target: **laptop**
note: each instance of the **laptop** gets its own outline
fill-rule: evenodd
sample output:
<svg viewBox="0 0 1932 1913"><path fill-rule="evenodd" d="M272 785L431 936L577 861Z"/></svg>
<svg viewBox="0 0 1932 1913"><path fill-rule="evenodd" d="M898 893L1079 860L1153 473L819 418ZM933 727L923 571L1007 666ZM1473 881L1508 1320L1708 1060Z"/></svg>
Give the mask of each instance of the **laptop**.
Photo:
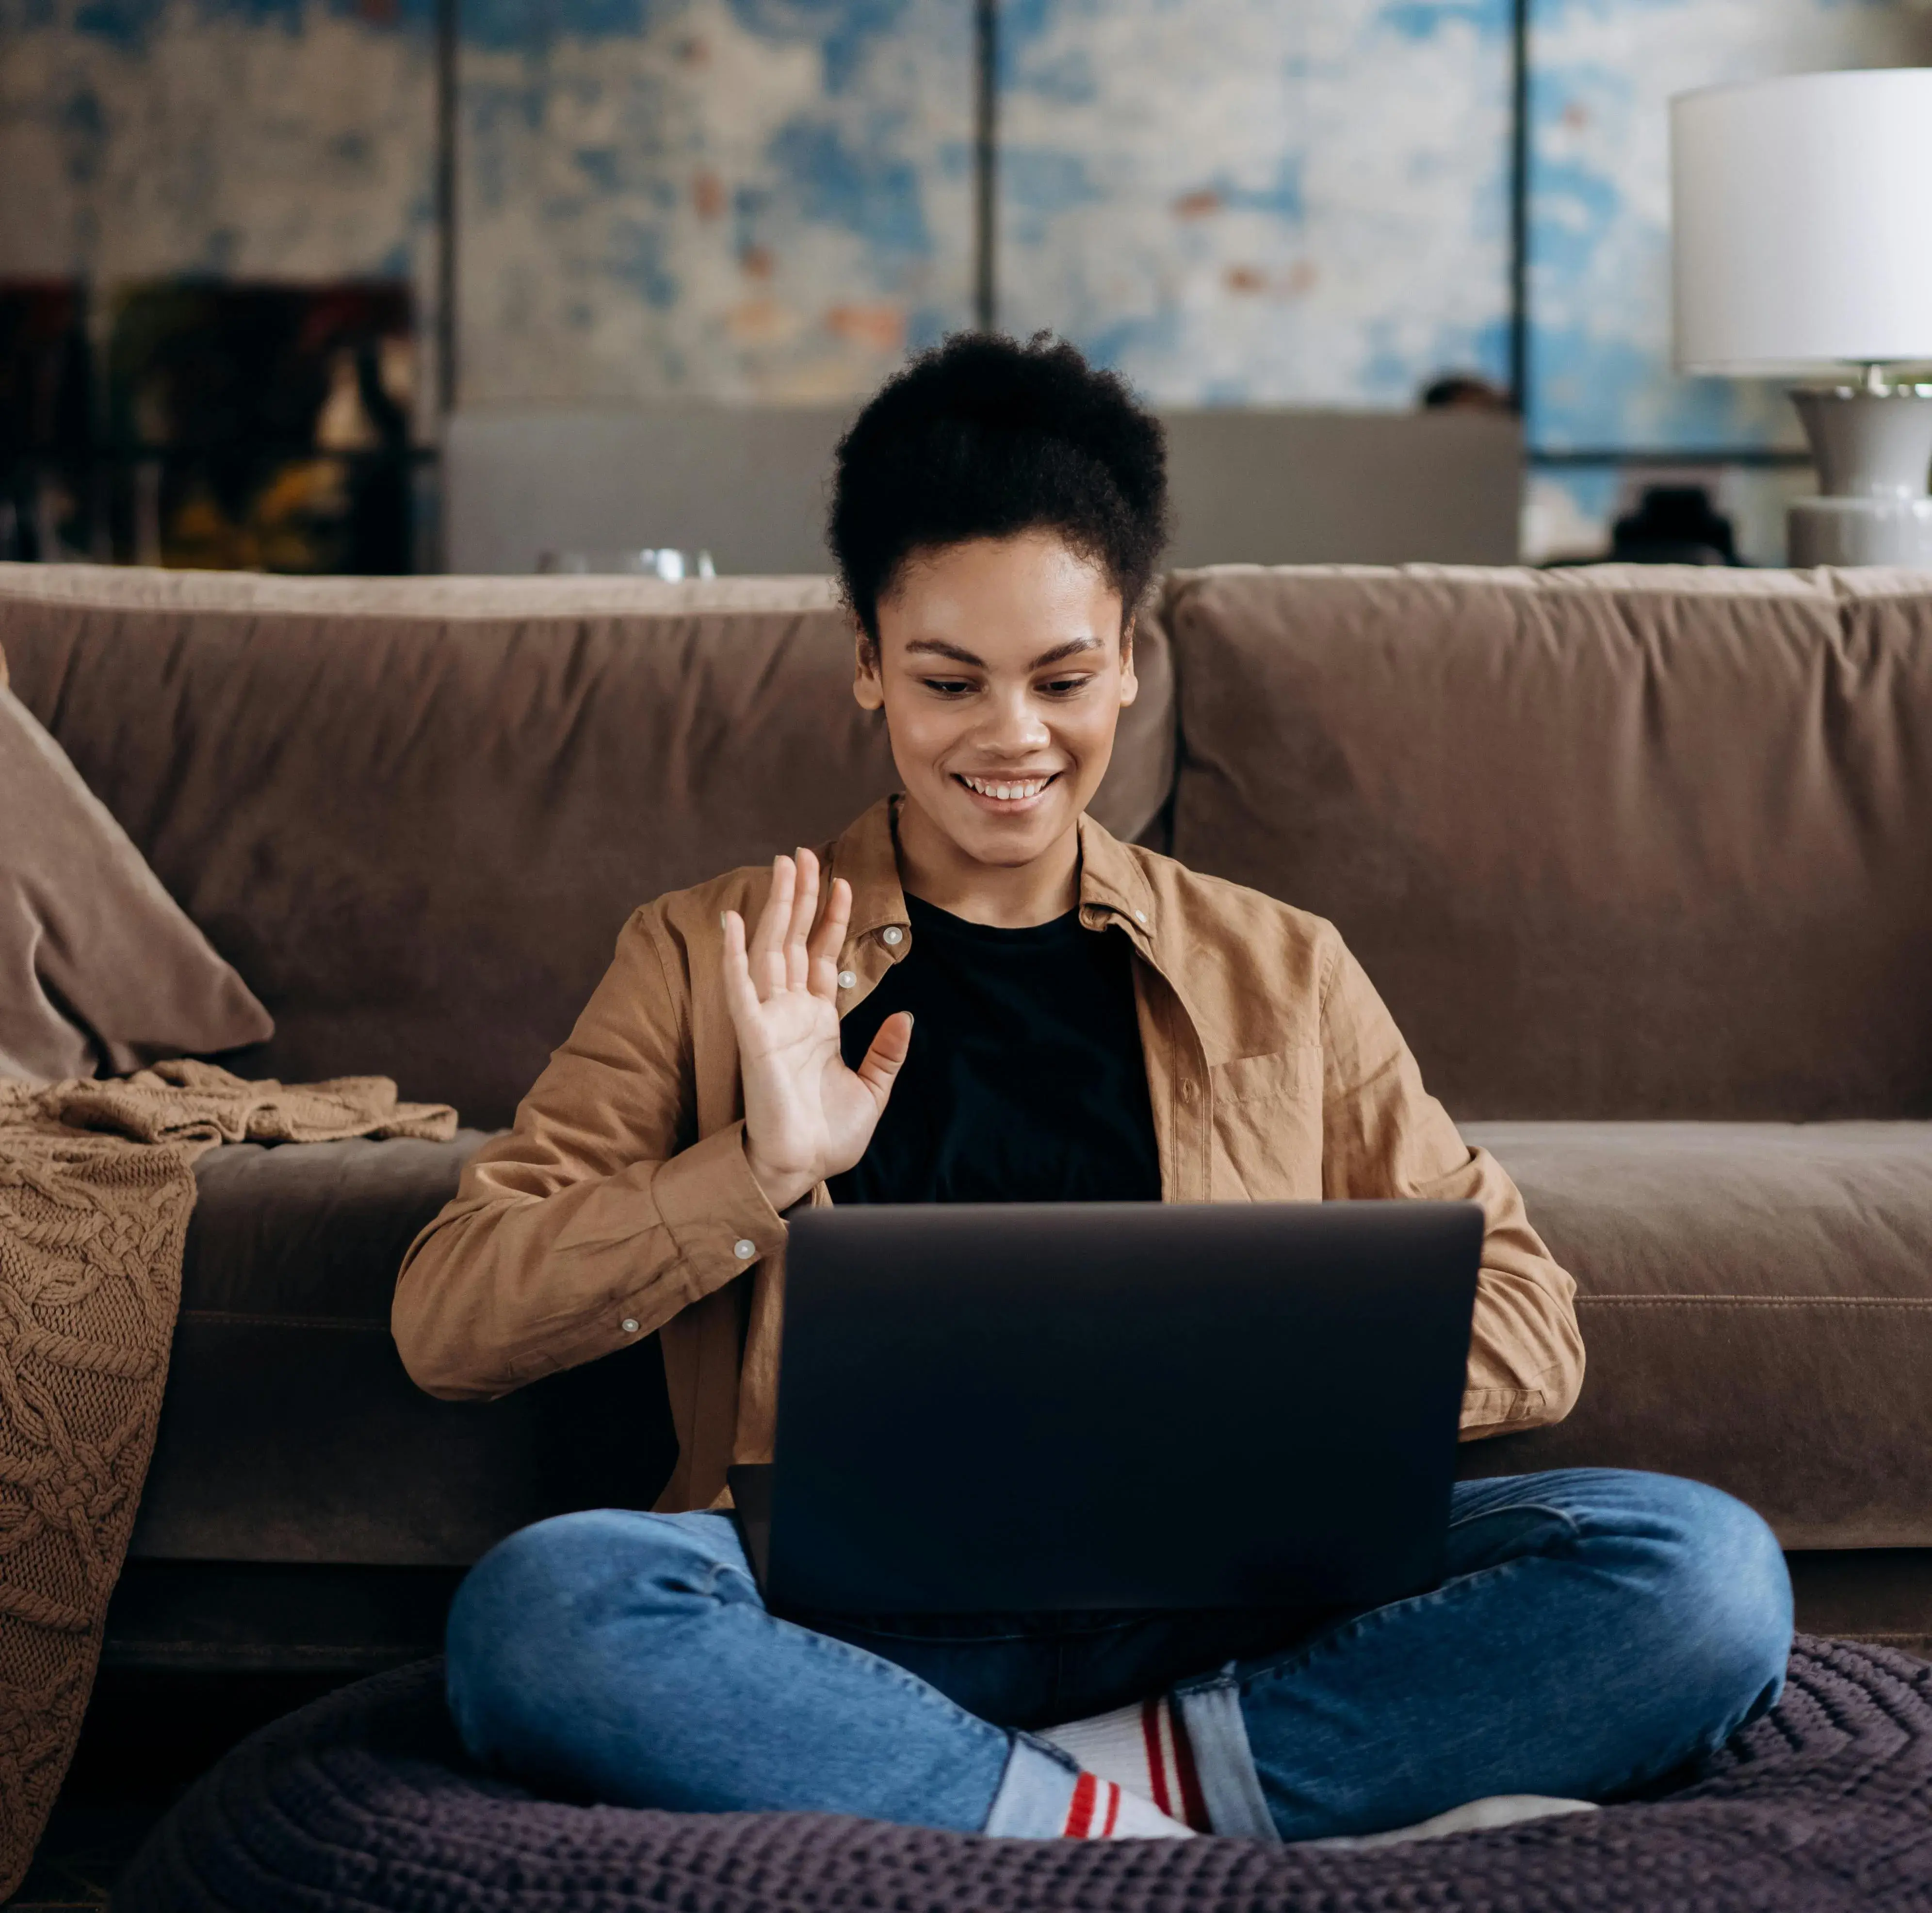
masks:
<svg viewBox="0 0 1932 1913"><path fill-rule="evenodd" d="M780 1611L868 1615L1377 1605L1432 1587L1441 1576L1484 1219L1476 1204L1396 1200L1247 1204L917 1205L814 1209L791 1222L773 1462L730 1471L741 1533L767 1604Z"/></svg>

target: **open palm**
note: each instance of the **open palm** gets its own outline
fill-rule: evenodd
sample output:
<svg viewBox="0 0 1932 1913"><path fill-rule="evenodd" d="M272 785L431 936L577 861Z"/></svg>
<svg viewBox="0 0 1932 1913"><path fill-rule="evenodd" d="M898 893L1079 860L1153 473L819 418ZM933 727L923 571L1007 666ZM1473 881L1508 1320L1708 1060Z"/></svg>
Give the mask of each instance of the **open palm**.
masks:
<svg viewBox="0 0 1932 1913"><path fill-rule="evenodd" d="M739 1047L745 1109L746 1155L754 1174L776 1208L797 1202L820 1181L853 1167L864 1153L909 1049L912 1017L902 1011L886 1020L856 1071L845 1065L840 1048L837 969L849 925L852 893L844 878L835 879L820 917L820 869L814 854L802 848L796 857L774 859L771 888L748 944L743 918L735 910L724 913L723 985Z"/></svg>

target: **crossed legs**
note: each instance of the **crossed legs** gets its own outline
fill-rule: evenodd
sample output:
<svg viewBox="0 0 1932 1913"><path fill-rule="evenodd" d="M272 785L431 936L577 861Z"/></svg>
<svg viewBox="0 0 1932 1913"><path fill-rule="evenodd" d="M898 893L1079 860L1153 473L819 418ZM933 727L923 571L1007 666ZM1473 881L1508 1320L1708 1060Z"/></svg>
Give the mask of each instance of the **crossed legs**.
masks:
<svg viewBox="0 0 1932 1913"><path fill-rule="evenodd" d="M1604 1798L1634 1788L1714 1748L1777 1699L1791 1635L1790 1587L1775 1539L1754 1512L1716 1490L1665 1476L1586 1469L1463 1483L1455 1489L1446 1577L1430 1593L1342 1620L1245 1614L994 1617L943 1625L874 1620L805 1626L766 1611L728 1517L608 1511L558 1518L514 1535L478 1563L457 1596L448 1629L450 1704L470 1752L538 1788L576 1797L683 1810L792 1809L844 1813L966 1831L1034 1830L1021 1804L1054 1755L1022 1730L1172 1691L1216 1832L1290 1840L1403 1825L1486 1794L1530 1793Z"/></svg>

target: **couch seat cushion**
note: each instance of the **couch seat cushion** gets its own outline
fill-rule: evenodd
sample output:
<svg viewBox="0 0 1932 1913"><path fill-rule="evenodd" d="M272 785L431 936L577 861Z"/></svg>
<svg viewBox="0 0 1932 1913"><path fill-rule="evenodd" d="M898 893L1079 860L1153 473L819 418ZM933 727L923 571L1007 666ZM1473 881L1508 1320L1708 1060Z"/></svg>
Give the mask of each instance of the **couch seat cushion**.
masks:
<svg viewBox="0 0 1932 1913"><path fill-rule="evenodd" d="M463 1164L486 1137L467 1130L446 1144L404 1140L220 1148L202 1157L184 1262L182 1304L156 1447L130 1553L134 1559L331 1563L420 1566L465 1565L507 1532L551 1513L590 1505L649 1506L674 1458L660 1357L653 1341L490 1404L449 1404L423 1395L402 1369L389 1329L389 1302L404 1251L454 1191Z"/></svg>
<svg viewBox="0 0 1932 1913"><path fill-rule="evenodd" d="M1563 1425L1465 1448L1467 1474L1599 1465L1652 1468L1713 1482L1758 1507L1791 1548L1904 1548L1932 1545L1932 1480L1923 1467L1932 1425L1932 1123L1495 1123L1464 1126L1510 1169L1552 1253L1576 1276L1588 1366L1581 1402ZM203 1158L163 1423L131 1552L136 1558L462 1565L516 1526L573 1506L649 1506L674 1455L658 1350L648 1343L490 1404L442 1404L420 1394L403 1371L388 1329L389 1294L406 1244L448 1198L480 1131L445 1144L398 1141L221 1149Z"/></svg>
<svg viewBox="0 0 1932 1913"><path fill-rule="evenodd" d="M196 1164L197 1197L184 1260L182 1308L184 1317L265 1317L380 1324L386 1332L396 1275L411 1239L454 1194L463 1166L490 1132L465 1128L448 1143L398 1138L376 1143L367 1139L292 1146L230 1145L206 1153Z"/></svg>
<svg viewBox="0 0 1932 1913"><path fill-rule="evenodd" d="M1701 1479L1738 1494L1770 1519L1787 1548L1876 1548L1932 1545L1932 1479L1925 1469L1932 1416L1932 1122L1663 1123L1466 1123L1466 1137L1490 1149L1519 1183L1532 1222L1576 1281L1588 1367L1577 1409L1559 1426L1466 1449L1463 1472L1478 1475L1584 1464L1649 1468Z"/></svg>

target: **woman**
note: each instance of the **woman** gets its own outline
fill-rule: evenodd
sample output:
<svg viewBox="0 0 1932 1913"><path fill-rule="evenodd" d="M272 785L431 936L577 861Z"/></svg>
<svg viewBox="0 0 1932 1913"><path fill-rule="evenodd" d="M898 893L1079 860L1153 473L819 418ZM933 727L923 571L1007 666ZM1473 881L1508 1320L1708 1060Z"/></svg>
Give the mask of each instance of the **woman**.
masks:
<svg viewBox="0 0 1932 1913"><path fill-rule="evenodd" d="M1757 1516L1713 1489L1660 1477L1594 1470L1459 1485L1444 1582L1429 1594L1352 1617L1245 1614L840 1619L768 1614L721 1504L727 1465L770 1457L787 1209L800 1202L1439 1197L1478 1202L1487 1221L1462 1419L1466 1438L1558 1420L1574 1402L1583 1370L1569 1278L1551 1261L1502 1169L1457 1136L1366 978L1329 924L1112 838L1085 814L1135 687L1132 620L1164 540L1165 485L1159 426L1068 346L962 338L915 363L874 399L841 446L830 533L856 626L856 696L885 718L904 794L860 818L835 844L661 899L635 912L576 1031L404 1263L394 1324L410 1371L435 1394L486 1397L658 1333L681 1449L659 1511L566 1516L511 1537L472 1572L450 1617L449 1695L468 1747L534 1785L607 1801L690 1809L817 1809L990 1833L1316 1837L1397 1827L1485 1794L1610 1795L1710 1749L1777 1698L1791 1629L1790 1589L1777 1545ZM1188 1545L1186 1510L1149 1509L1148 1524Z"/></svg>

